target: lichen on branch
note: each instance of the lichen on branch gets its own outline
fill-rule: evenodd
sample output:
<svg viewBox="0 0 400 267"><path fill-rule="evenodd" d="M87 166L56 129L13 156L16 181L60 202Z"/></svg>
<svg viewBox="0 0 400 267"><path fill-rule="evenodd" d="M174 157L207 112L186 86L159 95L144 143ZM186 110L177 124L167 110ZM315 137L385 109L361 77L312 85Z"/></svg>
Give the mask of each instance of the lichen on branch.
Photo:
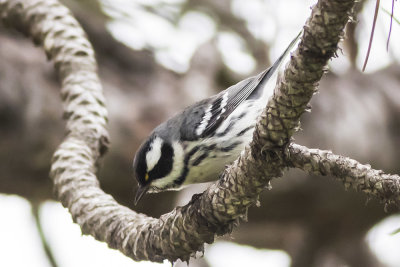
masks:
<svg viewBox="0 0 400 267"><path fill-rule="evenodd" d="M335 177L341 181L346 188L352 188L357 191L360 191L377 198L385 203L387 208L392 205L397 206L397 209L400 208L400 179L399 175L393 174L387 174L380 170L376 170L367 164L362 164L353 159L339 155L335 155L330 151L315 149L310 149L306 147L295 144L291 144L289 150L289 158L292 167L299 168L311 174L320 175L330 175Z"/></svg>

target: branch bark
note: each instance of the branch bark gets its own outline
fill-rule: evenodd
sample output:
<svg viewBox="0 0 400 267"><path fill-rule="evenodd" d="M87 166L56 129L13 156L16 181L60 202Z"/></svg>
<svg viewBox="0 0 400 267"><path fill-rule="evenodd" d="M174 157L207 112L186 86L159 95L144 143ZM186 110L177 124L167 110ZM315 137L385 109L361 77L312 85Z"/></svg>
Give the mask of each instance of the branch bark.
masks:
<svg viewBox="0 0 400 267"><path fill-rule="evenodd" d="M289 157L292 167L297 167L311 174L320 175L331 175L339 179L344 185L346 189L351 187L357 191L363 192L372 197L376 197L380 200L385 203L386 210L391 207L396 208L400 207L400 179L399 175L386 174L381 170L372 169L370 165L362 164L353 159L346 157L334 154L330 151L315 149L310 149L306 147L295 144L291 144L289 148Z"/></svg>
<svg viewBox="0 0 400 267"><path fill-rule="evenodd" d="M300 116L307 110L307 106L323 73L328 59L334 55L354 2L350 0L321 0L313 7L311 15L304 27L304 35L271 99L257 124L252 143L231 166L225 170L220 180L212 185L201 195L195 195L190 203L156 219L137 213L119 205L112 197L104 193L100 188L95 174L97 161L105 151L108 144L108 134L106 129L107 115L101 88L96 72L97 68L93 51L83 32L76 21L66 9L54 0L0 0L0 16L5 23L32 37L35 43L42 45L48 55L54 62L62 84L61 96L64 104L68 135L55 153L50 174L54 182L54 189L58 198L70 211L75 222L80 225L84 234L91 234L98 240L107 242L110 247L118 249L135 260L148 260L161 262L165 259L172 261L179 259L188 260L195 252L203 250L204 243L211 243L216 235L221 235L229 232L240 218L245 218L248 207L256 203L260 192L269 187L270 180L275 177L280 177L288 164L290 138L298 128Z"/></svg>

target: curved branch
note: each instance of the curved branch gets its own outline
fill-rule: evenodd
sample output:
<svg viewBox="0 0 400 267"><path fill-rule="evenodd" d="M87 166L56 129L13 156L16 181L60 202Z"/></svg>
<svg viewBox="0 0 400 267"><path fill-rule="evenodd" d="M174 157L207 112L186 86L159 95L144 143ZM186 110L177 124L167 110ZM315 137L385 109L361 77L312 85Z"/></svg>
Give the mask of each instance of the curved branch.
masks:
<svg viewBox="0 0 400 267"><path fill-rule="evenodd" d="M102 191L95 176L96 162L103 153L107 145L108 135L106 128L107 114L104 103L104 99L96 72L96 65L91 46L77 22L64 7L54 0L0 0L0 17L8 24L33 37L34 41L42 45L50 58L54 61L62 83L61 93L67 120L68 135L55 153L51 170L55 191L62 204L69 209L75 222L81 225L83 233L93 235L96 239L107 242L110 247L118 249L135 260L145 260L160 261L167 259L173 262L177 259L188 260L193 253L203 250L203 244L213 242L215 234L220 235L229 232L238 220L246 215L248 207L256 203L259 193L268 186L271 179L282 175L282 171L287 164L285 161L289 140L299 124L299 120L315 90L316 84L322 76L327 60L335 53L340 36L345 25L354 0L321 0L313 8L312 15L306 24L303 38L273 96L256 127L253 142L232 165L225 170L220 181L210 186L203 194L194 196L190 203L156 219L137 213L117 204L113 198Z"/></svg>
<svg viewBox="0 0 400 267"><path fill-rule="evenodd" d="M377 197L377 198L386 203L386 207L390 204L394 204L398 207L400 207L400 179L399 175L395 175L387 174L380 170L372 169L370 165L362 164L350 158L334 154L330 151L315 149L310 149L306 147L295 144L291 144L289 148L289 157L292 167L297 167L311 174L322 175L331 175L336 177L341 180L346 188L350 188L351 187L357 191L361 191L371 196Z"/></svg>

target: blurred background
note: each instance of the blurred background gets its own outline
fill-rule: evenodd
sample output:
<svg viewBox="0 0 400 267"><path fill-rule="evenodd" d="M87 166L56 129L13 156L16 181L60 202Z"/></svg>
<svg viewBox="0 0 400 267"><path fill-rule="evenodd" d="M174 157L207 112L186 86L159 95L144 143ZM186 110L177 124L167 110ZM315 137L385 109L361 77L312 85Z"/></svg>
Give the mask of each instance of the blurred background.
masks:
<svg viewBox="0 0 400 267"><path fill-rule="evenodd" d="M131 163L136 149L154 127L189 104L222 90L244 78L264 70L275 60L301 29L315 0L221 0L217 1L171 0L72 0L64 1L85 29L96 51L110 118L111 147L103 160L99 175L101 187L122 204L149 215L157 217L188 201L193 193L201 192L206 185L192 186L180 192L168 192L145 196L136 208L132 205L136 183L132 177ZM88 236L82 236L79 227L73 223L68 212L54 201L51 182L48 176L52 154L65 135L57 78L50 62L46 62L44 52L18 33L0 26L0 266L157 266L147 262L137 263ZM230 236L221 237L215 244L207 246L204 257L191 260L190 266L311 266L400 266L400 234L392 234L400 225L400 216L392 212L385 213L383 205L376 199L368 199L364 194L344 189L343 185L330 177L309 176L298 170L290 170L280 179L273 180L272 189L261 195L261 207L249 209L249 221L241 223ZM329 62L330 71L320 83L320 92L312 99L312 112L302 116L302 130L295 135L295 142L314 148L328 149L392 173L400 173L399 159L400 155L400 24L394 20L388 52L385 47L389 32L391 1L382 1L370 57L365 74L360 71L365 56L376 2L360 0L356 8L358 24L348 24L346 40L340 44L338 56ZM399 4L395 2L394 18L400 19Z"/></svg>

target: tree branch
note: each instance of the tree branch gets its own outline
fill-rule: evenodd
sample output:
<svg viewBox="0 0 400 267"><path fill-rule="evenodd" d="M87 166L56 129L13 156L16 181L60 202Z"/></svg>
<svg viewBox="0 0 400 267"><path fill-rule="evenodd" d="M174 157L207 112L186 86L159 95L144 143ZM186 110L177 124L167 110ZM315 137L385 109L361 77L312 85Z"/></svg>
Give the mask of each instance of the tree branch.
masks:
<svg viewBox="0 0 400 267"><path fill-rule="evenodd" d="M386 208L393 204L400 208L400 179L399 175L395 175L387 174L380 170L372 169L370 165L362 164L350 158L334 154L330 151L315 149L310 149L306 147L295 144L291 144L289 148L289 157L292 167L297 167L311 174L322 175L331 175L336 177L343 182L345 188L352 188L357 191L361 191L370 196L373 196L385 202Z"/></svg>
<svg viewBox="0 0 400 267"><path fill-rule="evenodd" d="M0 0L0 15L4 22L33 37L34 41L43 46L47 54L54 62L62 83L61 95L64 104L68 135L54 154L51 175L57 197L70 211L74 220L81 226L83 233L92 235L98 240L107 242L110 247L118 249L128 256L136 260L161 261L165 259L172 261L179 259L188 260L193 253L203 250L203 244L213 242L215 234L221 235L230 231L239 218L245 218L248 207L256 203L260 192L269 186L269 181L274 177L280 177L287 164L288 145L292 135L298 128L300 116L305 110L323 73L328 59L333 56L354 1L348 0L321 0L313 8L312 13L304 28L304 35L268 105L257 124L253 141L233 164L225 170L220 180L208 188L203 194L194 196L190 203L156 219L137 213L117 204L113 198L102 191L95 176L96 162L103 153L108 143L108 134L106 130L107 114L99 81L96 72L96 65L91 46L77 22L66 9L54 0Z"/></svg>

